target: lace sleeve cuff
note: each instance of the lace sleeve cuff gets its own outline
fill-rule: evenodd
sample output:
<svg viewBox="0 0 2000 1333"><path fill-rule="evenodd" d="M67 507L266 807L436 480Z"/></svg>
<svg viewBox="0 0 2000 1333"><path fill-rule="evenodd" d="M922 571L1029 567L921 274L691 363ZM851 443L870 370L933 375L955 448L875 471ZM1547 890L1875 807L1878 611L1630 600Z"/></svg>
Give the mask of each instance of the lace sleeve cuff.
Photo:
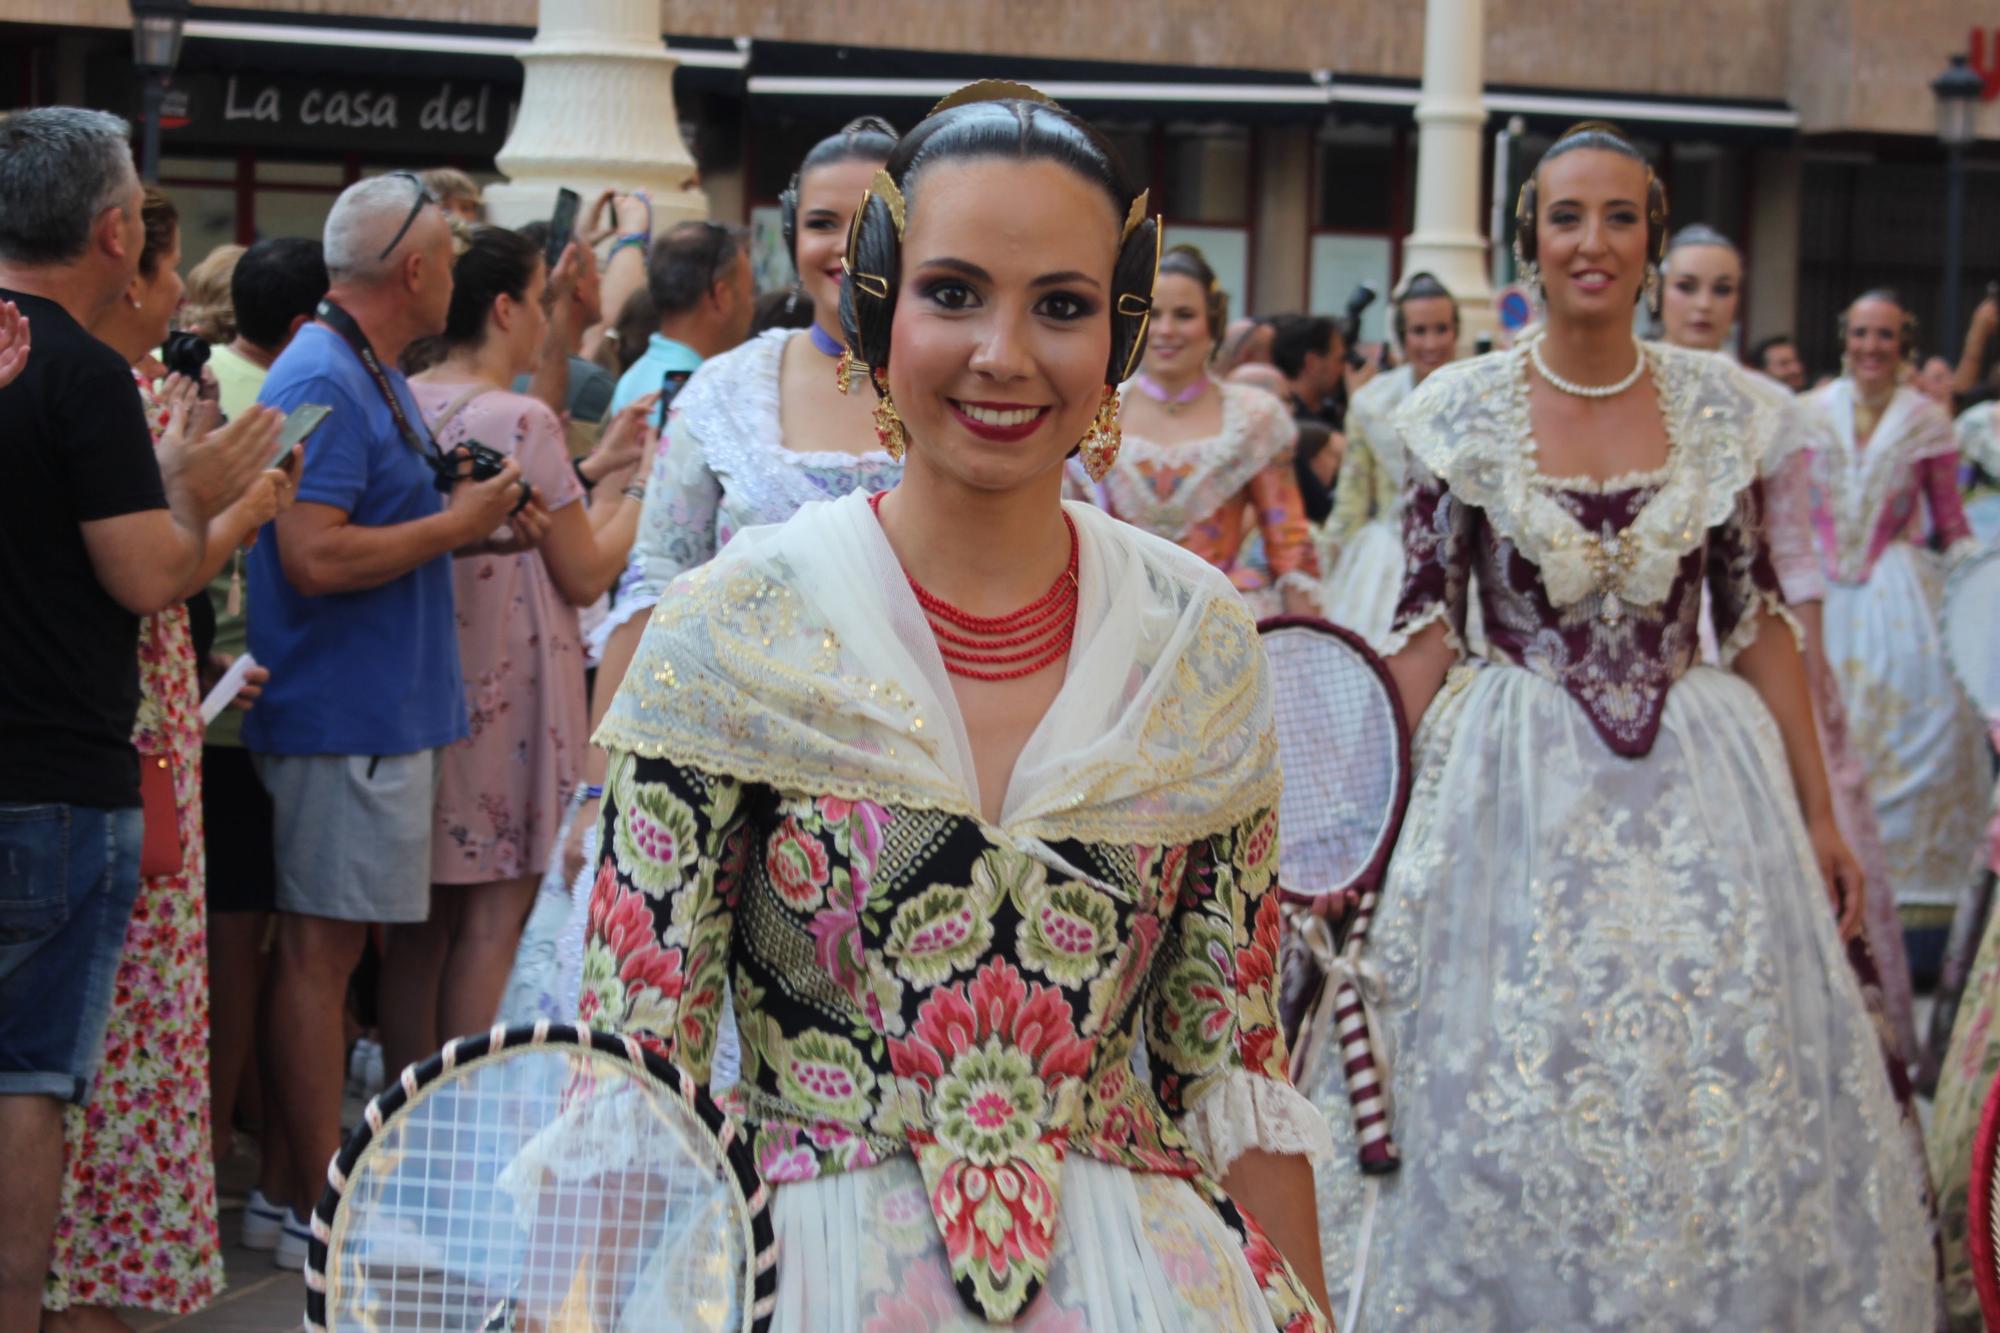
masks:
<svg viewBox="0 0 2000 1333"><path fill-rule="evenodd" d="M1180 1121L1180 1127L1216 1177L1222 1177L1245 1151L1256 1149L1275 1154L1303 1156L1315 1162L1332 1157L1335 1150L1326 1122L1316 1107L1290 1084L1241 1069L1232 1069L1197 1102Z"/></svg>
<svg viewBox="0 0 2000 1333"><path fill-rule="evenodd" d="M1804 635L1802 627L1779 593L1762 589L1719 647L1718 656L1720 664L1725 668L1732 667L1737 656L1756 640L1762 629L1764 614L1768 613L1789 628L1795 644L1804 651Z"/></svg>
<svg viewBox="0 0 2000 1333"><path fill-rule="evenodd" d="M1446 604L1438 602L1419 613L1396 625L1377 647L1378 654L1386 659L1401 651L1411 639L1434 623L1443 623L1448 647L1459 657L1467 656L1463 639L1454 627Z"/></svg>
<svg viewBox="0 0 2000 1333"><path fill-rule="evenodd" d="M1276 582L1276 587L1282 592L1288 591L1297 593L1324 612L1321 581L1306 570L1292 570L1282 575Z"/></svg>

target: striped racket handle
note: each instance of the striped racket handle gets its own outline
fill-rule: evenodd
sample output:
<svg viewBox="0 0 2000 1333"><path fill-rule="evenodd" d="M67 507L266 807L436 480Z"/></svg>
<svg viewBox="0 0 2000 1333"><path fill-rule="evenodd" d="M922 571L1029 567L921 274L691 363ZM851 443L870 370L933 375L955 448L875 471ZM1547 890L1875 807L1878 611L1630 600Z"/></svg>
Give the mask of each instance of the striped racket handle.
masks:
<svg viewBox="0 0 2000 1333"><path fill-rule="evenodd" d="M1303 1030L1304 1040L1336 1042L1354 1121L1360 1168L1366 1174L1387 1174L1399 1168L1400 1156L1390 1131L1386 1081L1387 1060L1370 1009L1370 991L1379 994L1379 979L1362 957L1369 920L1378 897L1372 890L1362 894L1343 945L1335 952L1326 922L1308 913L1298 921L1301 938L1327 977L1317 1013L1309 1018ZM1332 1033L1325 1032L1330 1015Z"/></svg>

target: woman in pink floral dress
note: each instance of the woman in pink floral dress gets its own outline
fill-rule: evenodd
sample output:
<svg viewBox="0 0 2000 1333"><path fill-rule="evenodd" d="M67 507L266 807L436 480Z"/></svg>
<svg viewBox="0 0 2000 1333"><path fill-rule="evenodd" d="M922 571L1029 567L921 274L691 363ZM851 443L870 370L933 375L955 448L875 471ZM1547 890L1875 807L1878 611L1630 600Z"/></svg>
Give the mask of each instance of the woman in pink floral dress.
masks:
<svg viewBox="0 0 2000 1333"><path fill-rule="evenodd" d="M1116 452L1116 384L1136 363L1151 309L1159 227L1101 135L1041 98L988 99L985 87L952 98L899 142L851 226L841 314L850 350L868 365L886 449L905 464L894 490L807 505L785 524L745 530L662 598L598 737L611 756L580 1003L589 1022L632 1033L703 1081L711 1074L725 989L735 996L742 1074L732 1093L771 1196L779 1252L774 1333L1017 1329L1134 1333L1325 1328L1309 1157L1325 1144L1325 1123L1288 1083L1276 1007L1276 749L1263 653L1245 605L1227 578L1198 556L1083 504L1061 502L1065 456L1077 450L1098 474Z"/></svg>
<svg viewBox="0 0 2000 1333"><path fill-rule="evenodd" d="M181 1314L202 1308L220 1290L223 1279L210 1141L203 823L200 796L201 723L196 662L186 606L178 605L142 620L137 655L141 701L132 738L143 760L164 761L172 772L182 867L175 873L141 878L120 962L95 1094L87 1107L69 1109L66 1125L67 1172L44 1298L46 1331L125 1329L111 1307L135 1307ZM201 430L212 415L185 379L152 384L160 369L148 352L162 340L180 298L178 217L163 195L148 189L144 208L145 246L132 290L91 331L130 358L156 442L170 431ZM229 555L287 502L291 490L284 472L268 471L209 528L209 555L186 591L191 596L213 578Z"/></svg>

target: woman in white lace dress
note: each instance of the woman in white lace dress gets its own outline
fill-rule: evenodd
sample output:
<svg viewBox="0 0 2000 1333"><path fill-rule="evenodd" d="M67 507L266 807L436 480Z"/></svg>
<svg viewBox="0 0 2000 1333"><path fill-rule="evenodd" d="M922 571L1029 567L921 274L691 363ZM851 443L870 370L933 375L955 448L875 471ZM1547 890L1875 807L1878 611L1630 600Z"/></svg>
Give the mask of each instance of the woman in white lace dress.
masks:
<svg viewBox="0 0 2000 1333"><path fill-rule="evenodd" d="M845 237L857 202L895 143L894 129L878 118L862 117L813 147L782 198L784 230L802 295L811 299L815 322L805 330L773 329L702 365L674 399L666 433L654 463L632 555L613 610L592 634L603 656L590 707L593 732L609 708L654 607L674 578L711 560L735 533L751 526L783 522L809 502L890 489L902 471L877 440L866 392L845 393L838 307ZM565 1013L573 1008L581 939L579 912L561 946L556 1001ZM598 800L593 796L573 823L578 843L596 823ZM588 758L592 789L602 788L605 755L594 747ZM724 1056L724 1081L733 1076L733 1055Z"/></svg>
<svg viewBox="0 0 2000 1333"><path fill-rule="evenodd" d="M1957 479L1958 448L1951 421L1928 397L1899 381L1911 338L1906 311L1892 292L1870 292L1857 299L1842 318L1845 374L1804 398L1814 457L1814 525L1829 583L1824 615L1826 651L1840 682L1854 740L1868 774L1904 928L1934 956L1953 913L1982 873L1990 772L1985 729L1948 668L1936 615L1945 567L1978 548L1963 510ZM1934 540L1942 556L1924 548Z"/></svg>
<svg viewBox="0 0 2000 1333"><path fill-rule="evenodd" d="M1902 1070L1918 1059L1912 984L1885 851L1868 787L1866 769L1852 743L1839 684L1824 651L1822 616L1827 584L1812 526L1812 454L1802 418L1803 402L1777 381L1756 373L1747 384L1771 403L1777 424L1759 458L1767 499L1767 527L1773 562L1787 604L1799 623L1814 712L1840 829L1863 869L1868 888L1863 937L1848 949L1866 1000L1881 1010L1888 1027L1886 1047ZM1725 236L1698 223L1675 233L1663 263L1662 322L1665 342L1712 353L1721 349L1733 329L1744 277L1741 254ZM1704 637L1704 656L1713 659L1713 637Z"/></svg>
<svg viewBox="0 0 2000 1333"><path fill-rule="evenodd" d="M1418 729L1414 796L1369 938L1402 1162L1394 1176L1362 1178L1350 1150L1320 1173L1328 1278L1365 1330L1660 1329L1927 1329L1935 1319L1935 1273L1916 1154L1902 1131L1875 1033L1843 954L1841 932L1860 928L1861 878L1835 824L1798 652L1770 563L1753 442L1769 427L1740 370L1711 355L1634 341L1630 313L1665 239L1665 196L1635 147L1608 126L1581 126L1556 141L1522 195L1522 248L1546 289L1546 332L1514 349L1437 371L1400 415L1412 462L1405 527L1410 569L1397 621L1408 644L1390 663ZM1346 1144L1353 1138L1338 1059L1318 1049L1303 1079ZM1702 585L1710 587L1725 670L1696 664ZM1485 611L1487 656L1464 661L1460 648L1474 574Z"/></svg>
<svg viewBox="0 0 2000 1333"><path fill-rule="evenodd" d="M1225 320L1224 297L1207 262L1192 247L1178 247L1163 257L1154 293L1152 333L1140 372L1121 388L1123 449L1101 486L1107 507L1115 516L1188 549L1225 573L1261 618L1279 613L1319 614L1320 564L1291 461L1297 429L1279 398L1251 386L1218 382L1209 375L1209 362Z"/></svg>
<svg viewBox="0 0 2000 1333"><path fill-rule="evenodd" d="M1460 325L1457 301L1433 275L1419 272L1410 278L1394 304L1394 325L1405 363L1370 380L1352 398L1346 420L1346 443L1327 527L1328 544L1339 553L1324 583L1327 618L1356 632L1378 647L1387 642L1404 576L1401 512L1405 450L1393 413L1426 378L1456 356Z"/></svg>

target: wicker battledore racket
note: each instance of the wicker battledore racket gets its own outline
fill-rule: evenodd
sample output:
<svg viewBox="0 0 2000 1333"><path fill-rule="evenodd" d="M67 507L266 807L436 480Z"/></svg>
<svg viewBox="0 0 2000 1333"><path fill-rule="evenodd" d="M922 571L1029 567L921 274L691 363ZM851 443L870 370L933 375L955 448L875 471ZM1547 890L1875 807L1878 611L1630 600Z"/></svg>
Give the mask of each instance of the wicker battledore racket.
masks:
<svg viewBox="0 0 2000 1333"><path fill-rule="evenodd" d="M1377 987L1363 956L1381 879L1399 832L1410 791L1410 743L1400 698L1383 662L1358 635L1322 620L1280 616L1259 623L1270 666L1277 735L1285 782L1280 808L1280 886L1285 899L1303 909L1293 914L1292 972L1317 971L1305 986L1288 985L1305 1010L1294 1038L1294 1061L1309 1060L1317 1043L1336 1040L1354 1116L1361 1168L1372 1175L1393 1171L1399 1165L1380 1070L1385 1066L1370 1012ZM1352 898L1344 939L1335 942L1327 917Z"/></svg>
<svg viewBox="0 0 2000 1333"><path fill-rule="evenodd" d="M2000 1229L2000 1172L1996 1172L1996 1154L2000 1147L2000 1076L1996 1078L1986 1094L1974 1140L1968 1187L1968 1255L1985 1328L2000 1329ZM1939 1181L1941 1189L1950 1182Z"/></svg>
<svg viewBox="0 0 2000 1333"><path fill-rule="evenodd" d="M766 1193L738 1127L686 1073L642 1049L636 1040L574 1026L537 1023L455 1040L376 1098L329 1168L327 1188L314 1212L307 1270L307 1327L312 1330L448 1330L452 1333L623 1333L640 1330L767 1330L775 1303L777 1258Z"/></svg>

